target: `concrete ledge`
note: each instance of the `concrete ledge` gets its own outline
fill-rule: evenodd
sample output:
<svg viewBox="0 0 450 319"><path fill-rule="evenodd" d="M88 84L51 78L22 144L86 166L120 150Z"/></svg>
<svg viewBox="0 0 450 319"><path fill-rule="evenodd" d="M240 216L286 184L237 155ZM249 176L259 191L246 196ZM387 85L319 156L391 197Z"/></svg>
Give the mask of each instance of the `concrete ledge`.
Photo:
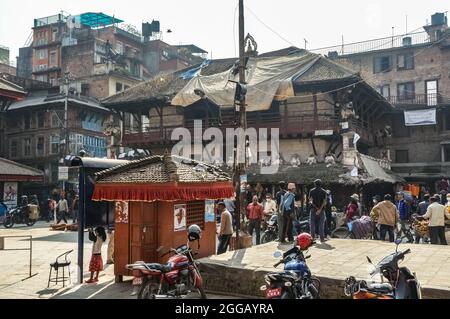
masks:
<svg viewBox="0 0 450 319"><path fill-rule="evenodd" d="M277 261L272 254L277 250L287 251L291 246L280 246L276 243L268 244L232 252L199 260L200 268L205 284L205 289L212 292L230 294L260 298L264 296L259 287L265 284L264 275L270 272L281 271L282 266L275 270L272 265ZM307 261L312 273L321 280L321 299L338 299L347 298L342 291L345 278L352 275L359 279L372 280L368 274L366 255L370 256L373 262L377 262L390 253L395 252L395 244L372 241L342 240L333 240L313 248L309 252L312 257ZM401 251L411 247L412 253L407 255L403 264L416 273L421 284L423 297L429 299L450 299L450 247L426 245L405 245L400 246ZM380 278L375 276L374 281Z"/></svg>

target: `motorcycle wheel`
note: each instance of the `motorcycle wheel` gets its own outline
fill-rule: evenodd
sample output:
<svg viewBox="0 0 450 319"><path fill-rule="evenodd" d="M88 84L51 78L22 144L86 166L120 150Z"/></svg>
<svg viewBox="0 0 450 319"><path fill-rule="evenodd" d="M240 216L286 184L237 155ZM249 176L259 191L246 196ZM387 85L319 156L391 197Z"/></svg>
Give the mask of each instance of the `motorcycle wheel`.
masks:
<svg viewBox="0 0 450 319"><path fill-rule="evenodd" d="M205 292L203 286L201 286L197 288L198 292L200 296L200 299L207 299L207 297Z"/></svg>
<svg viewBox="0 0 450 319"><path fill-rule="evenodd" d="M321 283L319 279L315 277L312 277L310 281L310 283L313 287L313 289L309 288L311 295L312 295L313 299L320 299L320 295ZM313 290L315 291L310 291Z"/></svg>
<svg viewBox="0 0 450 319"><path fill-rule="evenodd" d="M36 223L36 220L32 220L28 219L26 223L26 225L31 227L32 226Z"/></svg>
<svg viewBox="0 0 450 319"><path fill-rule="evenodd" d="M159 286L156 282L149 280L147 280L141 285L137 294L137 299L155 299L155 296L158 292Z"/></svg>
<svg viewBox="0 0 450 319"><path fill-rule="evenodd" d="M274 241L278 238L277 237L275 233L269 233L265 232L261 237L261 243L264 244Z"/></svg>
<svg viewBox="0 0 450 319"><path fill-rule="evenodd" d="M7 216L4 221L3 224L5 228L12 228L14 224L14 220L13 216Z"/></svg>

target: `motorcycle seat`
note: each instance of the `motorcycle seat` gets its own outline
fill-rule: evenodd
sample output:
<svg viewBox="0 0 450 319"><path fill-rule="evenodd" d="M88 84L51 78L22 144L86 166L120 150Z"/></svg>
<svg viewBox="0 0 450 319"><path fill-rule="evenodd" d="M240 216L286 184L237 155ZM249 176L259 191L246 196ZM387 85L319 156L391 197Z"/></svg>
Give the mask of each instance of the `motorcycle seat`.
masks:
<svg viewBox="0 0 450 319"><path fill-rule="evenodd" d="M379 293L386 294L393 292L393 287L388 283L372 283L368 284L368 290Z"/></svg>
<svg viewBox="0 0 450 319"><path fill-rule="evenodd" d="M147 263L149 264L145 264L147 268L154 270L157 270L163 272L161 273L165 273L170 272L172 268L170 264L166 264L164 265L157 263Z"/></svg>

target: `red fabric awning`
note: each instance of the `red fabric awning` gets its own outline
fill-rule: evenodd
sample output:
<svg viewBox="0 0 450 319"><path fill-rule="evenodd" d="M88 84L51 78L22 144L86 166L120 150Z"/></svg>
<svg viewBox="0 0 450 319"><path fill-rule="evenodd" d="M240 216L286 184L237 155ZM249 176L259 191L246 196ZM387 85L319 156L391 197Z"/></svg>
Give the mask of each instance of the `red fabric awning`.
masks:
<svg viewBox="0 0 450 319"><path fill-rule="evenodd" d="M147 202L158 201L177 201L181 200L186 201L212 199L210 200L229 198L233 196L234 190L231 182L211 182L209 183L180 183L158 184L107 184L100 183L95 185L94 193L92 197L92 201L143 201Z"/></svg>

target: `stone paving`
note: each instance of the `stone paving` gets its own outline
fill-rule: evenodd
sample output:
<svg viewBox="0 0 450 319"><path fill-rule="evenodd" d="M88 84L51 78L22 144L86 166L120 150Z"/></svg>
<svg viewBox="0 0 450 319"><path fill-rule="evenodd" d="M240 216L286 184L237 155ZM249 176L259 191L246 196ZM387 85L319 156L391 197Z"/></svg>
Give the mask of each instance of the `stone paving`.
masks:
<svg viewBox="0 0 450 319"><path fill-rule="evenodd" d="M339 282L352 275L360 279L379 281L379 276L371 278L368 271L368 263L365 256L369 256L374 263L378 263L385 256L395 251L395 244L368 240L364 241L339 239L333 239L323 244L319 244L310 249L308 253L312 257L307 262L313 274L321 278L327 278ZM230 268L230 275L227 280L238 280L236 291L242 288L242 293L250 294L250 290L255 290L257 286L245 287L241 277L251 277L263 283L262 273L278 271L272 267L279 260L273 257L274 251L281 250L286 251L292 247L288 245L280 245L276 243L271 243L233 252L218 256L214 256L199 260L202 264L202 270L207 278L211 275L219 271L223 272ZM442 292L450 297L450 246L403 244L398 248L402 250L411 249L412 253L407 256L402 264L410 268L416 274L421 285L425 290L436 289L441 291L439 295L443 296ZM220 287L214 284L210 287L215 290L220 291ZM225 289L233 289L230 282ZM277 269L282 270L282 264ZM241 269L241 276L237 275ZM253 293L257 295L258 291Z"/></svg>
<svg viewBox="0 0 450 319"><path fill-rule="evenodd" d="M0 236L12 236L33 235L32 276L29 279L29 251L16 251L0 250L0 299L122 299L137 299L131 295L133 289L131 283L131 276L127 281L118 284L114 282L113 265L105 265L105 269L100 275L98 284L77 284L77 232L51 231L48 223L38 222L34 227L15 226L11 229L6 229L0 226ZM72 263L72 284L63 288L61 283L56 286L53 282L48 289L47 284L49 272L49 264L54 261L57 256L71 249L75 250L68 256ZM5 249L20 248L29 248L29 239L20 238L5 238ZM84 279L89 278L88 267L92 246L86 232L84 251ZM210 299L229 299L233 297L222 294L207 294ZM104 244L102 254L105 262L107 245Z"/></svg>

